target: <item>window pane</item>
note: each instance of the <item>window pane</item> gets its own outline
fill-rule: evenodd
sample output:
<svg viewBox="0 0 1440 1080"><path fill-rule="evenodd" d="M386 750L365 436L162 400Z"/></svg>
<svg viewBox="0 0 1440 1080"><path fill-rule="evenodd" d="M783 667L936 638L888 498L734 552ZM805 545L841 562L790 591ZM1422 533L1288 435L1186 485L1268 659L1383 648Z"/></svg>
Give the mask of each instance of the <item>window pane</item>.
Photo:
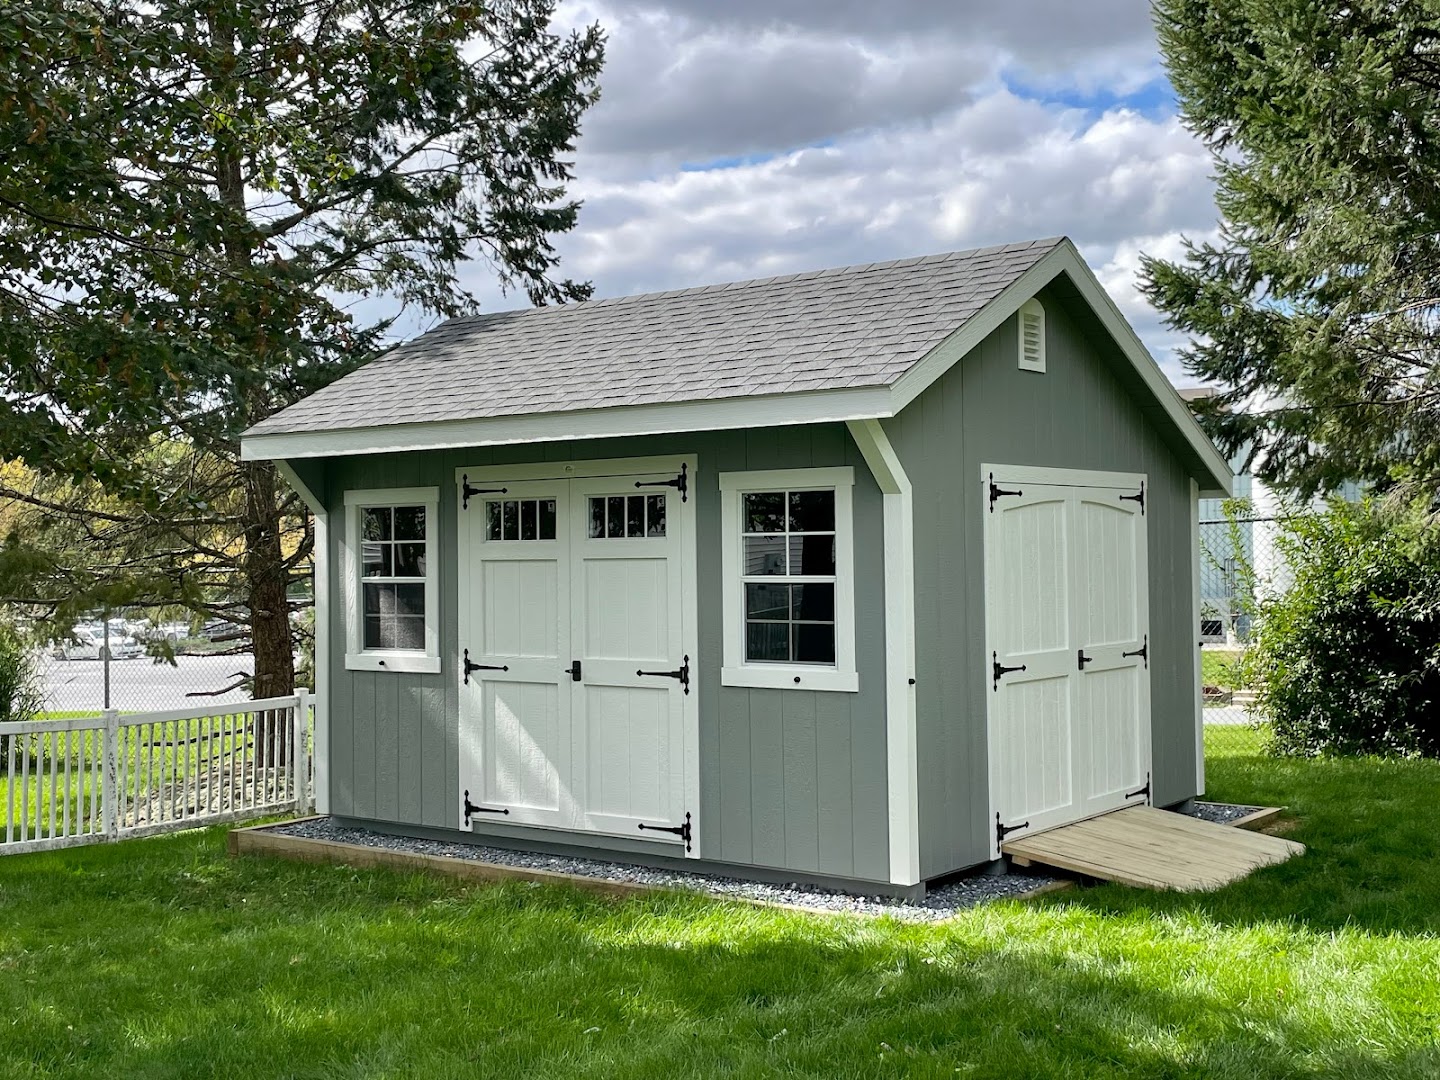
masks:
<svg viewBox="0 0 1440 1080"><path fill-rule="evenodd" d="M497 501L487 501L485 505L487 525L486 530L486 539L491 540L500 540L502 535L501 528L501 503Z"/></svg>
<svg viewBox="0 0 1440 1080"><path fill-rule="evenodd" d="M394 537L398 540L425 540L425 522L426 508L422 506L403 506L394 508Z"/></svg>
<svg viewBox="0 0 1440 1080"><path fill-rule="evenodd" d="M803 491L789 493L789 529L795 532L833 531L835 527L835 496L833 491Z"/></svg>
<svg viewBox="0 0 1440 1080"><path fill-rule="evenodd" d="M408 616L424 616L424 584L402 584L391 586L395 591L395 598L393 609L396 614Z"/></svg>
<svg viewBox="0 0 1440 1080"><path fill-rule="evenodd" d="M647 535L653 537L666 537L666 496L662 494L653 494L646 497L647 501L646 515L647 519Z"/></svg>
<svg viewBox="0 0 1440 1080"><path fill-rule="evenodd" d="M835 628L833 624L792 624L794 633L794 657L797 662L831 664L835 663Z"/></svg>
<svg viewBox="0 0 1440 1080"><path fill-rule="evenodd" d="M539 540L556 540L556 499L540 500L539 507Z"/></svg>
<svg viewBox="0 0 1440 1080"><path fill-rule="evenodd" d="M784 532L784 492L747 494L743 496L743 509L744 531L751 533Z"/></svg>
<svg viewBox="0 0 1440 1080"><path fill-rule="evenodd" d="M786 574L785 559L785 538L782 536L744 537L744 572L745 576L766 575L782 575Z"/></svg>
<svg viewBox="0 0 1440 1080"><path fill-rule="evenodd" d="M807 584L792 586L792 612L794 620L834 622L834 600L835 586L831 584Z"/></svg>
<svg viewBox="0 0 1440 1080"><path fill-rule="evenodd" d="M364 508L363 513L362 535L364 540L388 540L392 538L391 527L391 509L387 507L381 508Z"/></svg>
<svg viewBox="0 0 1440 1080"><path fill-rule="evenodd" d="M781 584L747 583L745 587L746 599L746 615L748 619L785 621L789 620L790 586Z"/></svg>
<svg viewBox="0 0 1440 1080"><path fill-rule="evenodd" d="M623 538L625 523L625 498L622 496L608 497L607 516L607 538Z"/></svg>
<svg viewBox="0 0 1440 1080"><path fill-rule="evenodd" d="M518 522L519 510L519 503L514 500L506 500L503 504L502 529L502 539L507 540L516 540L519 536Z"/></svg>
<svg viewBox="0 0 1440 1080"><path fill-rule="evenodd" d="M378 585L373 586L378 603L377 608L378 613L383 616L393 614L395 610L395 585Z"/></svg>
<svg viewBox="0 0 1440 1080"><path fill-rule="evenodd" d="M644 509L645 497L641 495L632 495L627 498L626 529L626 537L641 537L645 536L644 519Z"/></svg>
<svg viewBox="0 0 1440 1080"><path fill-rule="evenodd" d="M536 500L523 500L520 505L520 539L533 541L537 538L538 518L538 504Z"/></svg>
<svg viewBox="0 0 1440 1080"><path fill-rule="evenodd" d="M380 611L380 592L389 588L389 586L366 583L362 585L362 596L363 614L368 615L378 615Z"/></svg>
<svg viewBox="0 0 1440 1080"><path fill-rule="evenodd" d="M425 573L425 543L399 543L394 546L394 575L398 577L423 577Z"/></svg>
<svg viewBox="0 0 1440 1080"><path fill-rule="evenodd" d="M592 496L589 501L590 515L589 534L590 538L603 538L605 534L605 499Z"/></svg>
<svg viewBox="0 0 1440 1080"><path fill-rule="evenodd" d="M789 623L750 622L746 624L746 661L786 661L790 660L789 649Z"/></svg>
<svg viewBox="0 0 1440 1080"><path fill-rule="evenodd" d="M790 575L834 576L836 572L835 539L832 535L790 536Z"/></svg>
<svg viewBox="0 0 1440 1080"><path fill-rule="evenodd" d="M362 577L390 576L392 572L392 544L379 542L367 542L362 544Z"/></svg>
<svg viewBox="0 0 1440 1080"><path fill-rule="evenodd" d="M381 627L382 619L380 615L367 615L364 619L363 648L367 649L378 649L383 648Z"/></svg>
<svg viewBox="0 0 1440 1080"><path fill-rule="evenodd" d="M424 617L406 616L401 615L393 618L387 628L390 641L385 647L399 649L424 650Z"/></svg>

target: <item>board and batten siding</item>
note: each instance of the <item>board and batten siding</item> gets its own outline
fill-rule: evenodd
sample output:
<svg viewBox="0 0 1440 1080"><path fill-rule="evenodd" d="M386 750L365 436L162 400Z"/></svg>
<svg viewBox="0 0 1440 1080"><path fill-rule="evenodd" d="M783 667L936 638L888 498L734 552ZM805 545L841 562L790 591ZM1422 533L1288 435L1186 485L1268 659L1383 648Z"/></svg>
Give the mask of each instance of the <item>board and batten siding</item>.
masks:
<svg viewBox="0 0 1440 1080"><path fill-rule="evenodd" d="M457 596L457 468L536 462L697 454L698 472L693 495L697 502L699 755L701 802L696 815L704 861L760 866L830 877L889 880L884 674L883 519L881 493L843 424L807 426L336 458L324 462L324 496L331 513L331 597L340 598L345 490L438 485L442 672L436 674L349 671L344 663L343 605L330 608L330 780L334 815L443 830L455 828L460 798L458 771L459 656ZM721 687L722 594L719 472L852 465L854 469L856 647L860 693ZM669 856L672 850L640 841L555 831L544 838L577 845Z"/></svg>
<svg viewBox="0 0 1440 1080"><path fill-rule="evenodd" d="M1009 319L894 418L882 423L913 483L916 598L916 678L921 875L930 878L988 860L993 823L989 810L987 735L988 656L985 638L982 462L1147 474L1150 619L1149 632L1154 803L1165 806L1196 795L1194 653L1197 628L1191 625L1191 538L1189 474L1116 374L1126 362L1103 330L1058 281L1039 294L1046 311L1046 372L1019 369L1016 319Z"/></svg>

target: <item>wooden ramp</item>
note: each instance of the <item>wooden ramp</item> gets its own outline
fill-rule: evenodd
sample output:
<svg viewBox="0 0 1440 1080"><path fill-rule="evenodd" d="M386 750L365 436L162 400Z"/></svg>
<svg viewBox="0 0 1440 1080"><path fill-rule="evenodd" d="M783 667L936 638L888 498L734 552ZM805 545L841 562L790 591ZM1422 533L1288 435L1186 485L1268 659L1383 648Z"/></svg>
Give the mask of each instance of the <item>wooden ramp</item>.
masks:
<svg viewBox="0 0 1440 1080"><path fill-rule="evenodd" d="M1138 805L1032 835L1005 841L1001 851L1022 866L1037 863L1137 887L1180 890L1207 890L1241 879L1259 867L1284 861L1305 851L1304 845L1281 838L1203 821L1178 813Z"/></svg>

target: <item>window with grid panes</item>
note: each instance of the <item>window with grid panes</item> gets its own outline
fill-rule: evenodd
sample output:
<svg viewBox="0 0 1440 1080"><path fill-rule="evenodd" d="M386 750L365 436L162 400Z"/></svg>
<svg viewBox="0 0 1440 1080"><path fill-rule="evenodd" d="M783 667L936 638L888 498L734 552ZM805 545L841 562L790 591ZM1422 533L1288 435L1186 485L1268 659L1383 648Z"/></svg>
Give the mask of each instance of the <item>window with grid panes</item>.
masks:
<svg viewBox="0 0 1440 1080"><path fill-rule="evenodd" d="M834 665L836 661L836 496L833 490L785 490L744 493L741 497L745 663L761 663Z"/></svg>
<svg viewBox="0 0 1440 1080"><path fill-rule="evenodd" d="M361 645L364 650L423 650L425 646L425 592L427 564L427 507L423 505L361 506L360 510L361 550L360 579L362 622Z"/></svg>

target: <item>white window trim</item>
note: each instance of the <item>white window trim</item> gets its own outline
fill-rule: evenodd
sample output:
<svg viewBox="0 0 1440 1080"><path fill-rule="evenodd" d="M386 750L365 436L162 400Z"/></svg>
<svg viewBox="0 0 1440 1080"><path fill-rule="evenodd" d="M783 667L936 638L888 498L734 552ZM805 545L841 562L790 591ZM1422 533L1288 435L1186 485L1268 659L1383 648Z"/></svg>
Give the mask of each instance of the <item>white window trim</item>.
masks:
<svg viewBox="0 0 1440 1080"><path fill-rule="evenodd" d="M855 660L853 468L847 467L720 473L724 636L721 685L739 687L859 692ZM778 490L831 490L835 491L836 533L836 592L835 599L836 663L834 667L806 664L745 662L745 643L741 496L746 493Z"/></svg>
<svg viewBox="0 0 1440 1080"><path fill-rule="evenodd" d="M349 670L420 673L439 673L441 669L439 650L438 528L439 487L348 490L345 494L346 524L341 550L341 566L346 638L345 668ZM426 508L425 650L365 650L363 646L360 606L360 576L361 568L359 534L360 515L362 508L421 504Z"/></svg>

